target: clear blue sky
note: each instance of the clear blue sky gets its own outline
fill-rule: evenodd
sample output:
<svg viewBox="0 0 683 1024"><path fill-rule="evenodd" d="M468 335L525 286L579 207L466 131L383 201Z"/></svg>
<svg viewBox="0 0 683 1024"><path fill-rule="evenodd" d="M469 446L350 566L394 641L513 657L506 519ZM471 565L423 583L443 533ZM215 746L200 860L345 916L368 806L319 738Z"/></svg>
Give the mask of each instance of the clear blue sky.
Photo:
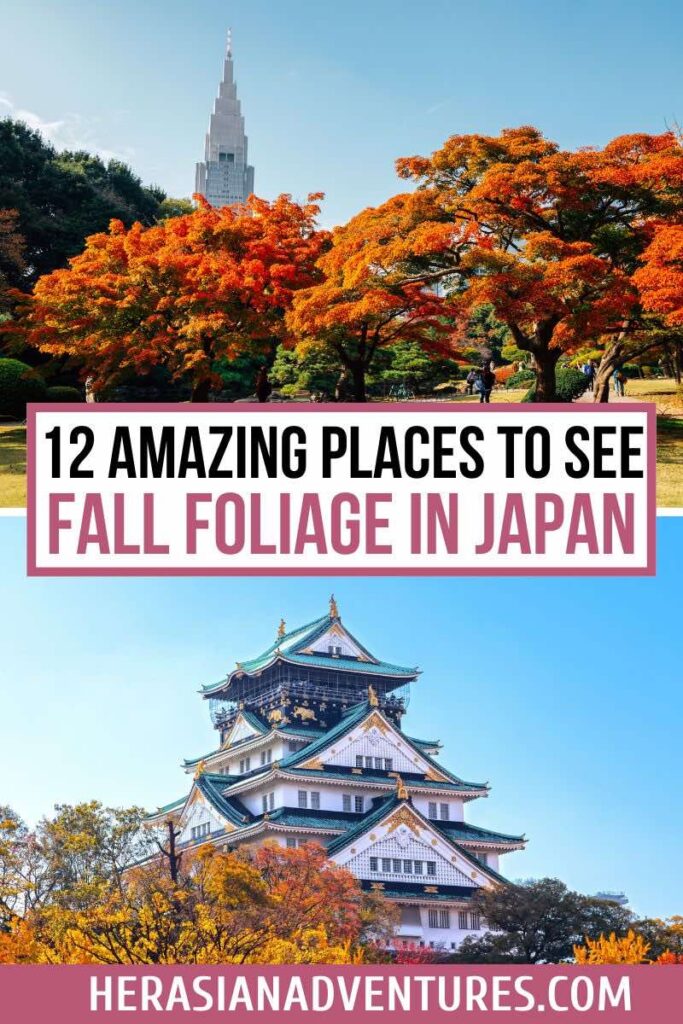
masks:
<svg viewBox="0 0 683 1024"><path fill-rule="evenodd" d="M503 868L510 877L557 875L584 892L623 887L640 913L664 915L683 912L681 788L680 583L681 521L659 519L659 573L656 579L308 580L302 579L30 580L25 577L24 519L0 519L0 618L2 645L0 681L0 797L32 821L58 803L97 798L108 804L153 807L182 795L190 781L178 767L182 758L200 755L216 746L206 704L195 691L270 644L282 615L292 627L324 613L332 589L345 622L380 657L423 667L405 724L415 736L442 738L444 763L467 779L492 782L492 796L468 806L471 821L508 832L526 832L531 839L527 852L510 855Z"/></svg>
<svg viewBox="0 0 683 1024"><path fill-rule="evenodd" d="M392 161L398 156L431 151L453 132L497 132L504 126L533 122L565 146L601 144L616 134L639 130L658 132L683 116L680 42L683 37L683 6L675 0L452 0L433 0L420 10L413 0L346 0L341 4L307 0L127 0L95 4L90 0L5 0L0 4L3 41L0 77L0 111L23 111L59 143L121 154L144 177L176 195L188 195L194 187L194 162L202 157L203 139L221 68L227 25L233 26L238 84L246 117L258 193L269 197L286 190L301 199L308 191L326 191L325 223L334 224L397 190Z"/></svg>

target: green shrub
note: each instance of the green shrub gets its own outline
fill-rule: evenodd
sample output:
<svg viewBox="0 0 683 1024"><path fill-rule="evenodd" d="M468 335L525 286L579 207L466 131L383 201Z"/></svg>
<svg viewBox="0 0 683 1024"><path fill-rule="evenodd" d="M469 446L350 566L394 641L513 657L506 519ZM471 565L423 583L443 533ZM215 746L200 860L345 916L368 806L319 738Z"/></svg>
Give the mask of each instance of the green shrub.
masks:
<svg viewBox="0 0 683 1024"><path fill-rule="evenodd" d="M561 365L556 368L555 402L564 403L570 403L581 396L589 386L588 377L581 371L569 366ZM533 402L535 393L535 382L523 399L524 402Z"/></svg>
<svg viewBox="0 0 683 1024"><path fill-rule="evenodd" d="M505 383L506 388L511 389L521 388L527 386L535 381L535 374L533 370L527 369L520 369L509 377Z"/></svg>
<svg viewBox="0 0 683 1024"><path fill-rule="evenodd" d="M45 400L47 389L42 377L32 368L19 360L7 358L0 358L0 416L21 420L26 417L26 405L30 402L37 402Z"/></svg>
<svg viewBox="0 0 683 1024"><path fill-rule="evenodd" d="M74 403L83 402L84 398L82 394L77 388L69 386L53 386L47 388L46 400L49 402L60 403Z"/></svg>

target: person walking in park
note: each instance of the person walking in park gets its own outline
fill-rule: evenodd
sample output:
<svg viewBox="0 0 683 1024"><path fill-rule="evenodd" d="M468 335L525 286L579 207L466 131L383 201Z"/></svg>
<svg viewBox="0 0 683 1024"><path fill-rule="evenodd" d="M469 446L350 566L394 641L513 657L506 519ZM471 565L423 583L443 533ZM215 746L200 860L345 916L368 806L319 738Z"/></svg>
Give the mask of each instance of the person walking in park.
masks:
<svg viewBox="0 0 683 1024"><path fill-rule="evenodd" d="M467 392L468 395L473 395L478 375L477 371L473 367L469 372L466 378Z"/></svg>
<svg viewBox="0 0 683 1024"><path fill-rule="evenodd" d="M480 394L480 403L490 403L490 398L491 392L495 383L495 375L488 364L483 364L480 374L481 387Z"/></svg>
<svg viewBox="0 0 683 1024"><path fill-rule="evenodd" d="M615 397L625 397L625 389L626 377L621 368L617 368L614 372L613 377Z"/></svg>
<svg viewBox="0 0 683 1024"><path fill-rule="evenodd" d="M595 373L595 369L593 361L587 361L582 365L581 369L588 381L590 391L593 392L594 388Z"/></svg>

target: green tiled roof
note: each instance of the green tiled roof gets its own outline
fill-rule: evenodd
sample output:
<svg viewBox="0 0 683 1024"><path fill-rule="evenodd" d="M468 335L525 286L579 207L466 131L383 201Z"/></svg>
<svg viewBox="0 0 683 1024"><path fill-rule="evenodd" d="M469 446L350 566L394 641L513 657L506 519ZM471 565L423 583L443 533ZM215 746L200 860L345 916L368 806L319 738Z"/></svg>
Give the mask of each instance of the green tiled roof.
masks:
<svg viewBox="0 0 683 1024"><path fill-rule="evenodd" d="M388 788L395 788L395 777L388 774L363 769L361 774L355 774L350 771L337 771L326 769L321 770L315 769L281 767L289 774L313 780L319 779L342 781L350 785L358 784L363 782L382 783ZM424 779L423 776L412 776L404 772L401 777L409 788L413 786L438 792L450 791L454 788L464 792L484 792L486 788L479 785L462 782L442 782Z"/></svg>
<svg viewBox="0 0 683 1024"><path fill-rule="evenodd" d="M465 841L474 842L478 841L511 845L526 842L525 837L503 834L463 822L448 822L440 820L431 822L439 831L452 841Z"/></svg>
<svg viewBox="0 0 683 1024"><path fill-rule="evenodd" d="M355 838L364 833L384 818L389 811L399 803L395 793L379 801L375 809L358 821L342 835L332 841L327 848L330 855L342 849Z"/></svg>
<svg viewBox="0 0 683 1024"><path fill-rule="evenodd" d="M280 763L282 768L288 769L294 767L301 762L309 759L328 747L332 743L352 729L376 709L372 708L368 702L363 702L349 709L334 727L307 746L283 759ZM445 769L403 732L397 730L400 734L425 761L436 770L441 773L454 784L468 789L486 791L486 784L466 782ZM443 783L436 783L437 787L443 786Z"/></svg>
<svg viewBox="0 0 683 1024"><path fill-rule="evenodd" d="M289 663L315 667L332 668L336 671L346 671L374 675L384 675L403 678L407 680L414 679L418 673L418 669L380 661L369 653L352 634L348 634L367 657L367 661L350 657L303 654L303 650L308 647L328 629L331 624L340 622L340 618L333 618L327 614L276 639L265 651L255 658L239 663L237 668L230 673L228 679L202 687L202 693L206 696L223 689L234 674L239 673L250 675L258 672L279 658Z"/></svg>
<svg viewBox="0 0 683 1024"><path fill-rule="evenodd" d="M366 716L370 709L367 702L363 702L347 710L337 724L325 732L311 743L284 758L280 763L283 768L296 765L299 761L308 759L348 732Z"/></svg>
<svg viewBox="0 0 683 1024"><path fill-rule="evenodd" d="M430 901L441 902L457 900L470 900L478 891L478 887L415 883L383 882L381 888L382 895L389 899L415 899L421 901ZM364 879L360 881L362 888L367 891L373 889L373 881ZM426 888L438 890L435 892L426 892Z"/></svg>
<svg viewBox="0 0 683 1024"><path fill-rule="evenodd" d="M268 820L279 825L297 828L308 828L335 829L341 831L345 831L351 826L362 820L363 816L359 814L322 810L317 811L310 809L306 810L295 808L280 808L268 813ZM263 820L262 814L259 820Z"/></svg>
<svg viewBox="0 0 683 1024"><path fill-rule="evenodd" d="M180 808L185 802L188 797L184 796L174 801L158 807L156 811L146 816L151 818L169 811Z"/></svg>
<svg viewBox="0 0 683 1024"><path fill-rule="evenodd" d="M253 817L245 806L236 797L227 797L223 792L226 785L226 777L215 773L203 773L195 780L195 784L201 793L220 814L233 824L237 826L244 826L253 821Z"/></svg>
<svg viewBox="0 0 683 1024"><path fill-rule="evenodd" d="M392 795L377 803L374 810L341 835L330 842L327 847L328 854L332 855L343 849L354 839L362 835L385 818L389 812L401 802L396 795ZM455 839L438 828L436 823L425 818L416 808L411 807L415 814L427 827L431 827L440 832L449 843L467 860L482 873L502 882L508 881L490 866L481 864L470 852L460 846Z"/></svg>

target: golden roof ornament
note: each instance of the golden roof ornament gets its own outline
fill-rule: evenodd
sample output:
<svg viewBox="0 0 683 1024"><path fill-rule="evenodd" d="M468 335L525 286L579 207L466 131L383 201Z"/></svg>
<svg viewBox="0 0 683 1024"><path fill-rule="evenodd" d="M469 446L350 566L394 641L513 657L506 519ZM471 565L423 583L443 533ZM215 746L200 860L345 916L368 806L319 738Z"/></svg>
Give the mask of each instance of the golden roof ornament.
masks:
<svg viewBox="0 0 683 1024"><path fill-rule="evenodd" d="M286 624L284 618L281 618L277 633L277 637L280 638L284 637L286 634Z"/></svg>
<svg viewBox="0 0 683 1024"><path fill-rule="evenodd" d="M375 689L372 685L368 685L368 702L369 706L375 708L379 707L379 702L377 693Z"/></svg>
<svg viewBox="0 0 683 1024"><path fill-rule="evenodd" d="M207 767L206 762L203 758L198 764L195 769L194 778L197 779L206 772Z"/></svg>
<svg viewBox="0 0 683 1024"><path fill-rule="evenodd" d="M407 788L400 775L396 775L396 795L399 800L408 800L409 796Z"/></svg>
<svg viewBox="0 0 683 1024"><path fill-rule="evenodd" d="M330 618L334 619L339 617L339 612L337 603L335 599L334 594L330 595L329 608L329 614Z"/></svg>

